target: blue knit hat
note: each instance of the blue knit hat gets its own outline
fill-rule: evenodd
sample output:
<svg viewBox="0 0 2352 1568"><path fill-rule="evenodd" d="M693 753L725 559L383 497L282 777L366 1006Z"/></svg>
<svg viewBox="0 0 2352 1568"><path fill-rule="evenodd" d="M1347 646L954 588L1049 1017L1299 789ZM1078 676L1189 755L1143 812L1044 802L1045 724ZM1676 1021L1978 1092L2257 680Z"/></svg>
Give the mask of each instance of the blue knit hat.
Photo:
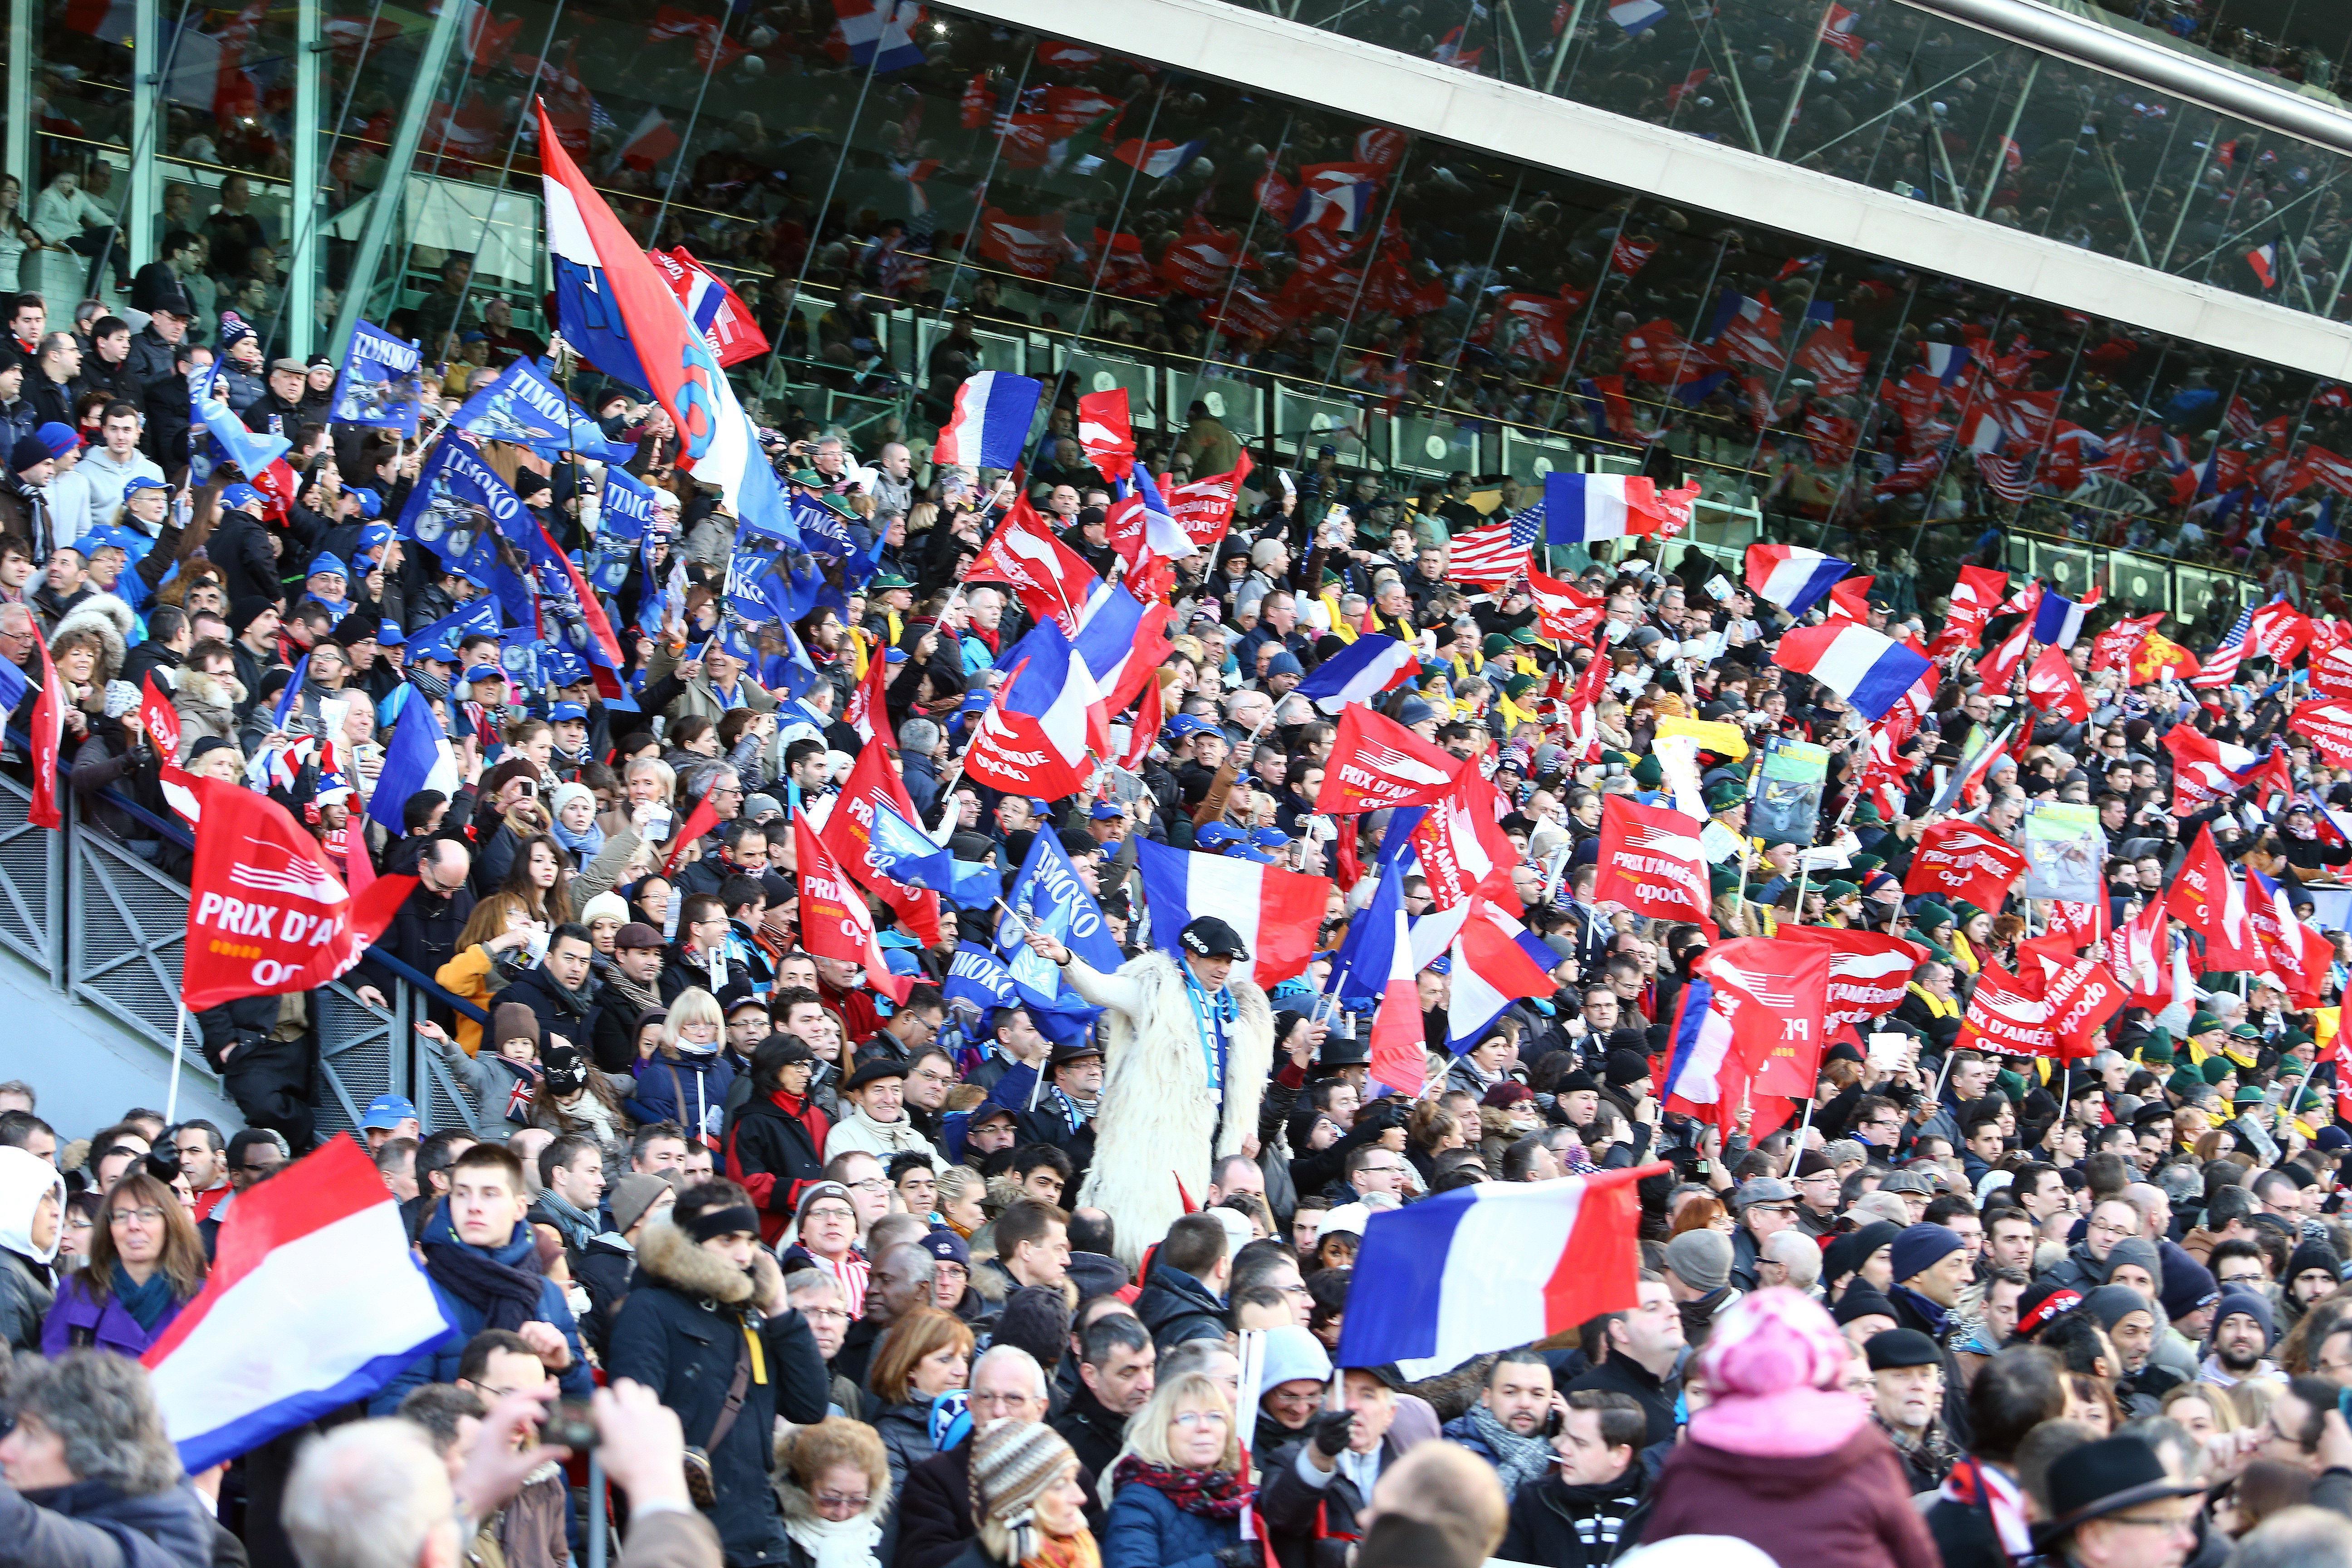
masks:
<svg viewBox="0 0 2352 1568"><path fill-rule="evenodd" d="M1924 1272L1966 1245L1957 1232L1942 1225L1923 1223L1906 1227L1894 1239L1890 1251L1892 1279L1899 1284Z"/></svg>

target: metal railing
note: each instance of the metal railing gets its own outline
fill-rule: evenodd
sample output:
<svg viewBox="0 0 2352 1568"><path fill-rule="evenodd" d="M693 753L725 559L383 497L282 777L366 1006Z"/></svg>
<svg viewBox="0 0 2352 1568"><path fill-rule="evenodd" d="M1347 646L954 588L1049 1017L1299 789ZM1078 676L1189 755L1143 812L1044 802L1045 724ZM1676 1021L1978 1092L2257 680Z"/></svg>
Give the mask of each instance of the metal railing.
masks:
<svg viewBox="0 0 2352 1568"><path fill-rule="evenodd" d="M194 1019L180 1030L181 962L188 917L188 889L120 837L89 819L68 780L59 779L66 826L53 831L29 823L30 788L16 777L0 774L0 947L36 967L75 1005L92 1007L167 1061L178 1037L184 1074L225 1095L225 1086L202 1058ZM307 1032L318 1049L311 1102L319 1136L359 1130L365 1106L379 1094L398 1094L415 1102L425 1132L450 1126L480 1132L483 1122L446 1068L417 1044L412 1025L436 1005L480 1020L484 1013L387 954L373 953L375 963L398 976L384 991L389 1012L361 1002L357 971L312 993ZM188 831L109 789L106 805L137 820L164 841L193 848Z"/></svg>

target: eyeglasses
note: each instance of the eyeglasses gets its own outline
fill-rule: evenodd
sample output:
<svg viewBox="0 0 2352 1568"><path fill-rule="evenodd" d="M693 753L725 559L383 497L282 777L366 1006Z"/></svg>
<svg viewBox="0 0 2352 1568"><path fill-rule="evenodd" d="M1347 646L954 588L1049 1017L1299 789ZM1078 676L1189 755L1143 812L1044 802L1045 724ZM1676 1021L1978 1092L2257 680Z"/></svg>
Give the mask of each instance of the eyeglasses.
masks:
<svg viewBox="0 0 2352 1568"><path fill-rule="evenodd" d="M968 1406L974 1411L983 1410L1012 1412L1026 1409L1035 1402L1033 1396L1015 1392L985 1392L975 1389L968 1396Z"/></svg>
<svg viewBox="0 0 2352 1568"><path fill-rule="evenodd" d="M846 1321L849 1315L845 1310L838 1308L811 1307L800 1309L803 1316L810 1321L828 1321L836 1320Z"/></svg>
<svg viewBox="0 0 2352 1568"><path fill-rule="evenodd" d="M2219 1277L2219 1283L2223 1286L2238 1286L2259 1285L2267 1281L2265 1274L2257 1269Z"/></svg>
<svg viewBox="0 0 2352 1568"><path fill-rule="evenodd" d="M119 1224L135 1217L142 1225L152 1226L160 1224L164 1216L164 1210L152 1206L144 1206L137 1208L118 1208L109 1212L110 1224Z"/></svg>
<svg viewBox="0 0 2352 1568"><path fill-rule="evenodd" d="M820 1508L864 1510L870 1501L870 1495L849 1496L829 1492L814 1493L814 1500Z"/></svg>
<svg viewBox="0 0 2352 1568"><path fill-rule="evenodd" d="M1224 1412L1213 1410L1189 1410L1181 1412L1171 1417L1171 1426L1181 1428L1207 1426L1224 1427L1231 1424Z"/></svg>
<svg viewBox="0 0 2352 1568"><path fill-rule="evenodd" d="M845 1223L855 1223L855 1215L846 1210L834 1207L819 1208L813 1207L803 1214L803 1220L832 1220Z"/></svg>
<svg viewBox="0 0 2352 1568"><path fill-rule="evenodd" d="M878 1176L843 1184L852 1188L867 1192L888 1191L890 1184L887 1178Z"/></svg>

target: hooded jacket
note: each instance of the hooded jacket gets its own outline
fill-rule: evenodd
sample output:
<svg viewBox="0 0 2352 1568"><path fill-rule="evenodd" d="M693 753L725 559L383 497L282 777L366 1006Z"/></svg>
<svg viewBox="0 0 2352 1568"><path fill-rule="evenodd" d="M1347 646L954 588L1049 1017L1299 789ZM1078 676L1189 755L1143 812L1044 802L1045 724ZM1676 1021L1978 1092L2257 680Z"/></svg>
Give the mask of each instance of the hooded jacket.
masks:
<svg viewBox="0 0 2352 1568"><path fill-rule="evenodd" d="M173 702L181 721L183 745L191 748L197 740L214 738L234 742L237 739L238 710L246 705L249 692L233 673L210 674L185 668L179 673Z"/></svg>
<svg viewBox="0 0 2352 1568"><path fill-rule="evenodd" d="M18 1147L0 1147L0 1334L15 1351L37 1351L42 1325L56 1296L53 1265L61 1234L66 1190L62 1175L51 1163ZM54 1194L58 1208L47 1247L37 1246L31 1238L32 1222L42 1197Z"/></svg>
<svg viewBox="0 0 2352 1568"><path fill-rule="evenodd" d="M83 1480L65 1486L21 1492L0 1483L0 1538L10 1542L5 1560L17 1568L211 1568L221 1532L196 1492L184 1482L158 1492L131 1496L105 1480Z"/></svg>
<svg viewBox="0 0 2352 1568"><path fill-rule="evenodd" d="M1776 1455L1767 1459L1692 1440L1675 1446L1665 1460L1654 1487L1652 1511L1642 1531L1645 1539L1656 1541L1685 1534L1729 1534L1755 1545L1778 1563L1803 1563L1807 1568L1908 1568L1937 1561L1932 1538L1910 1497L1893 1447L1874 1426L1865 1425L1840 1446L1818 1455Z"/></svg>
<svg viewBox="0 0 2352 1568"><path fill-rule="evenodd" d="M1223 1339L1225 1330L1223 1306L1206 1284L1155 1258L1152 1268L1135 1301L1136 1314L1152 1336L1157 1352L1163 1356L1177 1345L1197 1339Z"/></svg>
<svg viewBox="0 0 2352 1568"><path fill-rule="evenodd" d="M718 1500L709 1511L730 1563L782 1563L788 1553L782 1519L772 1485L774 1425L779 1417L800 1426L825 1416L829 1379L806 1320L795 1310L771 1318L756 1306L781 1294L781 1274L772 1254L756 1250L751 1272L737 1270L667 1220L646 1226L639 1240L635 1282L615 1317L606 1363L609 1376L633 1378L651 1387L677 1415L688 1445L709 1450ZM723 1411L739 1358L749 1358L750 1370L739 1415L717 1446L709 1442Z"/></svg>

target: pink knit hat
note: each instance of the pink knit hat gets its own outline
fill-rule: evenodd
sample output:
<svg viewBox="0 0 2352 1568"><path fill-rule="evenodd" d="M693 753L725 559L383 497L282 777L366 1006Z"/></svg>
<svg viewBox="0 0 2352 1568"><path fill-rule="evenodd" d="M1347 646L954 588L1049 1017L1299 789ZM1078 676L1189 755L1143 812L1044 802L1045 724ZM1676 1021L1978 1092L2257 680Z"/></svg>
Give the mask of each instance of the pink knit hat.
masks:
<svg viewBox="0 0 2352 1568"><path fill-rule="evenodd" d="M1852 1351L1824 1308L1794 1290L1772 1288L1746 1295L1716 1322L1698 1361L1698 1374L1712 1400L1688 1421L1691 1437L1712 1447L1762 1458L1794 1458L1827 1453L1844 1444L1866 1420L1866 1406L1836 1387Z"/></svg>

